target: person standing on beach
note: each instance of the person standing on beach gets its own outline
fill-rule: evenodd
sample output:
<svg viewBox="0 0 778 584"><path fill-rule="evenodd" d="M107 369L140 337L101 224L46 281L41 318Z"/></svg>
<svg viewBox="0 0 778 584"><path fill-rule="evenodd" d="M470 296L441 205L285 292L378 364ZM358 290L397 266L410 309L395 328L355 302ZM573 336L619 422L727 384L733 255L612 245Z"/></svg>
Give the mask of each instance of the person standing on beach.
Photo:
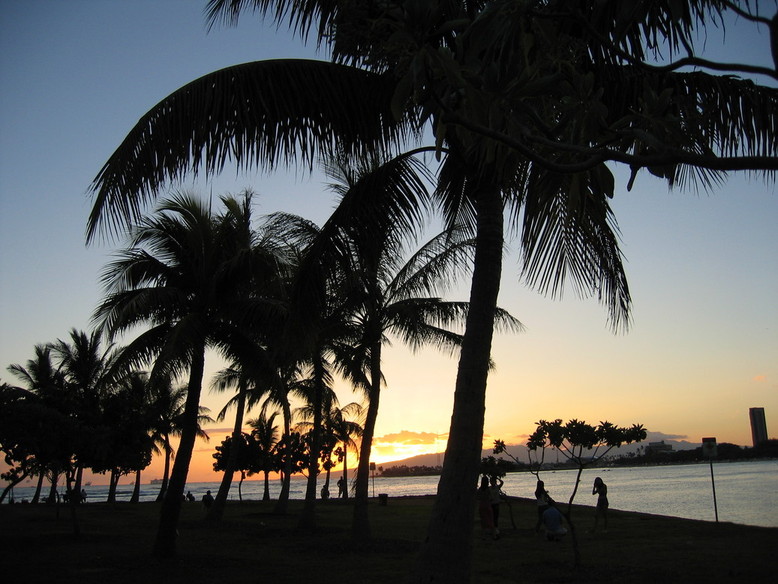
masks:
<svg viewBox="0 0 778 584"><path fill-rule="evenodd" d="M537 506L537 520L535 528L537 534L540 530L541 525L543 521L543 514L548 509L550 498L544 486L544 481L538 479L536 486L535 495Z"/></svg>
<svg viewBox="0 0 778 584"><path fill-rule="evenodd" d="M607 533L607 513L609 505L607 494L607 486L601 478L597 477L594 482L592 493L592 495L598 495L595 514L595 523L593 531L596 531L600 515L603 519L603 531Z"/></svg>
<svg viewBox="0 0 778 584"><path fill-rule="evenodd" d="M490 501L493 513L493 517L495 530L499 535L499 522L500 504L502 496L501 489L504 483L501 479L496 476L491 476L490 481Z"/></svg>
<svg viewBox="0 0 778 584"><path fill-rule="evenodd" d="M202 496L202 501L204 505L206 508L210 508L213 503L214 499L212 495L210 490L207 490L206 494Z"/></svg>
<svg viewBox="0 0 778 584"><path fill-rule="evenodd" d="M347 498L347 487L346 480L342 475L337 483L338 488L339 492L338 494L338 498Z"/></svg>
<svg viewBox="0 0 778 584"><path fill-rule="evenodd" d="M488 537L492 539L498 539L498 533L495 526L494 519L494 514L491 503L491 495L489 481L488 477L484 475L481 480L481 484L477 492L477 496L479 515L484 537Z"/></svg>

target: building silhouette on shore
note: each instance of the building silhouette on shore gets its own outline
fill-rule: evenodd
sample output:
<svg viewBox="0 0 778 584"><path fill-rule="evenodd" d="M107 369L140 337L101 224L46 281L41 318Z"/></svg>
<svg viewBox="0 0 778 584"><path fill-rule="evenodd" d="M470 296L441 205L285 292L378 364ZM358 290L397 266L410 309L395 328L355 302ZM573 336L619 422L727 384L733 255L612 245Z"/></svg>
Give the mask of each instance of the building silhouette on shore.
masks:
<svg viewBox="0 0 778 584"><path fill-rule="evenodd" d="M764 408L762 407L753 407L749 409L753 447L755 447L768 440L768 436Z"/></svg>

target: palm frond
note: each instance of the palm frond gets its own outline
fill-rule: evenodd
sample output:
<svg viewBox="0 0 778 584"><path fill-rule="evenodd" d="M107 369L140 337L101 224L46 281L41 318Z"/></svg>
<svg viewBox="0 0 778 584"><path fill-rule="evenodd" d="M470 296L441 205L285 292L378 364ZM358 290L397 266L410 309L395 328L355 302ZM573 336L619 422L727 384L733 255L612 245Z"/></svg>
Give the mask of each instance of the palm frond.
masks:
<svg viewBox="0 0 778 584"><path fill-rule="evenodd" d="M298 164L312 168L317 159L341 151L360 157L405 139L408 126L395 119L390 108L393 80L389 77L327 62L307 60L270 60L243 64L216 71L190 83L171 94L143 116L102 168L92 183L94 202L87 226L87 238L92 240L98 229L114 234L137 219L144 205L151 200L165 183L181 179L186 172L215 174L231 161L243 169L254 168L272 169L279 165Z"/></svg>

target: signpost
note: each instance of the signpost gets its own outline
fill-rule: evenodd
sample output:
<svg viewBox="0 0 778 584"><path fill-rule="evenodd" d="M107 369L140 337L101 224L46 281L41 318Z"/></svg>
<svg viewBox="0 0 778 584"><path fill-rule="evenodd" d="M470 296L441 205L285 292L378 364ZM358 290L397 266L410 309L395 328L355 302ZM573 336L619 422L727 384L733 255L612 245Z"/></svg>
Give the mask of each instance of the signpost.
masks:
<svg viewBox="0 0 778 584"><path fill-rule="evenodd" d="M717 445L715 437L704 437L702 440L702 449L703 457L709 459L710 463L711 480L713 496L715 519L718 524L718 517L715 484L713 469L713 460L717 455Z"/></svg>

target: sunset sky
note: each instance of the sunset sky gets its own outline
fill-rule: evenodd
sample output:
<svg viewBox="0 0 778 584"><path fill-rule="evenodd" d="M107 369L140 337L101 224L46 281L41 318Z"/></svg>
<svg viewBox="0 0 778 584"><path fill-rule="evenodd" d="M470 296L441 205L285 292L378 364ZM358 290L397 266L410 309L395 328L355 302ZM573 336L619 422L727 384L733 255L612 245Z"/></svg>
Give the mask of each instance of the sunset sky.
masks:
<svg viewBox="0 0 778 584"><path fill-rule="evenodd" d="M515 238L506 257L500 304L525 324L525 333L496 336L493 351L496 369L489 377L484 441L524 442L538 419L577 418L594 423L604 419L620 425L642 423L658 437L699 442L702 436L715 436L719 441L751 445L748 407L765 407L770 437L778 436L778 196L774 183L734 174L712 192L669 191L665 184L643 173L630 193L620 171L613 205L620 226L634 306L630 332L614 334L608 328L606 311L593 299L580 299L571 291L561 299L545 299L519 282ZM135 123L150 107L184 84L216 69L247 61L290 57L317 58L314 50L246 15L239 27L206 31L202 11L205 1L163 0L49 0L2 0L0 6L0 380L16 383L4 367L31 359L34 345L67 337L70 328L89 330L91 313L102 295L97 276L118 244L105 241L87 248L83 234L91 204L87 191L99 169ZM379 463L444 449L452 407L456 360L429 349L413 355L398 343L385 353L384 372L387 380L377 424L374 460ZM208 183L184 184L205 196L237 193L248 186L258 193L256 215L282 210L322 223L334 205L321 179L287 173L242 175L227 172ZM726 52L710 53L727 61L770 64L767 34L750 30L728 36ZM212 442L200 448L190 480L213 480L210 455L231 423L229 418L211 428ZM227 397L207 394L203 402L216 414ZM467 285L463 282L455 299L467 300ZM341 404L356 399L341 386ZM224 364L211 358L210 373ZM147 476L161 473L156 463ZM712 37L708 48L720 50Z"/></svg>

